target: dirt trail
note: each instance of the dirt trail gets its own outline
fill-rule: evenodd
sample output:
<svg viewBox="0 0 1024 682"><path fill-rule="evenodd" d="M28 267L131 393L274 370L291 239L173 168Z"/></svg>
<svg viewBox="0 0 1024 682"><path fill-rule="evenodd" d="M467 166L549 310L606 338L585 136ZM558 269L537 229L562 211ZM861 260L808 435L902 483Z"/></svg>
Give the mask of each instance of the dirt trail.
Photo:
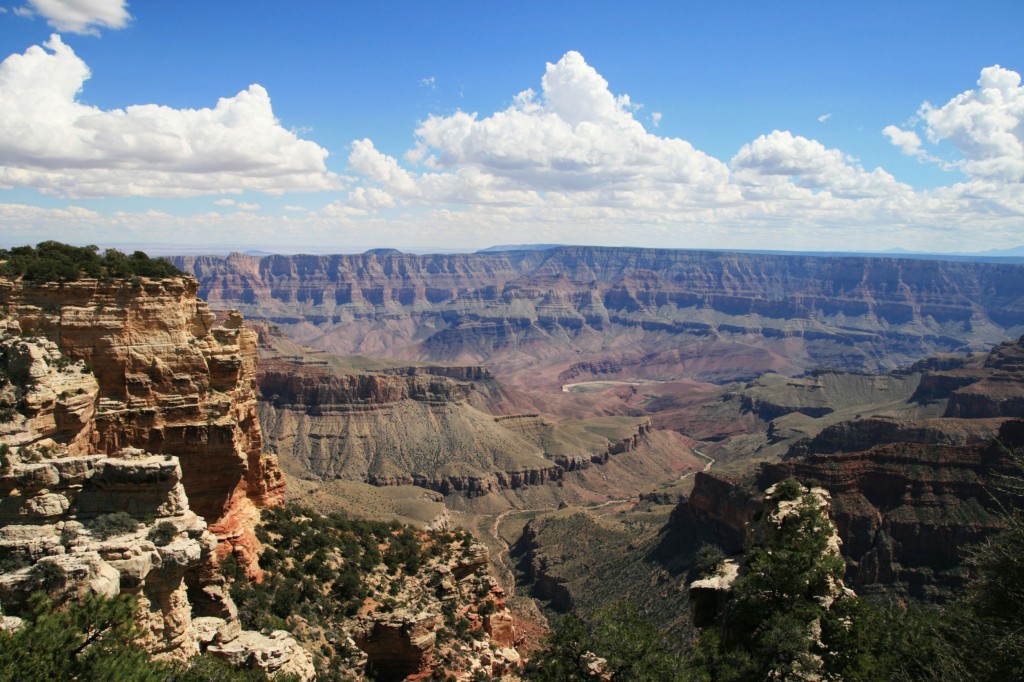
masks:
<svg viewBox="0 0 1024 682"><path fill-rule="evenodd" d="M560 507L548 507L525 509L512 509L499 513L495 518L490 527L490 533L500 547L500 551L496 561L492 563L504 579L506 587L506 596L510 600L516 596L516 583L515 568L512 562L510 554L511 546L501 535L499 531L500 525L508 515L538 513L556 511ZM598 504L577 507L582 510L596 510L610 505L627 503L637 498L614 498Z"/></svg>
<svg viewBox="0 0 1024 682"><path fill-rule="evenodd" d="M507 598L511 600L516 596L516 578L515 569L510 556L511 546L502 536L499 531L501 524L509 515L537 513L556 511L558 507L547 506L538 508L524 509L511 509L501 512L495 516L489 528L490 534L500 549L498 557L492 564L499 574L499 579L505 584ZM635 498L613 498L598 504L578 507L585 510L596 510L610 505L625 503ZM706 472L715 464L716 460L706 455L698 447L693 447L692 452L706 462L702 471ZM695 474L690 472L680 478L685 478Z"/></svg>
<svg viewBox="0 0 1024 682"><path fill-rule="evenodd" d="M701 472L707 472L717 460L706 455L696 447L692 448L693 453L702 459L706 460L706 463ZM694 474L694 472L689 472L680 478L685 478Z"/></svg>

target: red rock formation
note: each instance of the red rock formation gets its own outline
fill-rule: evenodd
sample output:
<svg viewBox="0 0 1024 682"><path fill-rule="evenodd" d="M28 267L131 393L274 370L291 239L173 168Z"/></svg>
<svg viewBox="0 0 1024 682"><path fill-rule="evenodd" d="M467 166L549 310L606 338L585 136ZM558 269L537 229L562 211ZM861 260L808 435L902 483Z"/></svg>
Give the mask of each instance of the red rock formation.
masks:
<svg viewBox="0 0 1024 682"><path fill-rule="evenodd" d="M99 385L95 452L108 453L132 446L156 453L174 454L180 458L184 484L193 510L200 514L223 542L220 553L235 550L253 576L259 571L254 559L259 546L251 529L260 507L282 503L285 482L273 456L263 452L255 392L256 335L242 326L241 316L236 313L218 325L207 305L196 297L198 283L189 276L154 280L83 280L64 284L0 281L0 308L28 334L42 335L57 345L62 354L91 368Z"/></svg>

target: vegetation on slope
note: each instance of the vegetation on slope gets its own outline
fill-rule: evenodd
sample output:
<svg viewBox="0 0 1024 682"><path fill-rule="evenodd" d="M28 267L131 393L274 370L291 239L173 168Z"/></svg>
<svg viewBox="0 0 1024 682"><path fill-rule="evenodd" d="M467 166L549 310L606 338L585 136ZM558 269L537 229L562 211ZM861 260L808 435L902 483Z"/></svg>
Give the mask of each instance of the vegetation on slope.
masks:
<svg viewBox="0 0 1024 682"><path fill-rule="evenodd" d="M633 509L602 514L600 510L565 509L543 514L532 521L512 551L519 569L530 583L531 594L549 604L552 611L570 612L587 620L607 605L622 601L629 602L646 619L679 640L689 639L693 634L685 595L667 567L648 558L658 543L660 529L667 523L670 507L642 503Z"/></svg>
<svg viewBox="0 0 1024 682"><path fill-rule="evenodd" d="M465 565L465 555L475 544L468 532L423 532L398 523L355 519L339 513L324 515L292 505L265 512L257 533L265 547L259 563L266 573L263 583L246 582L230 557L223 567L231 582L231 593L245 629L284 629L293 633L313 654L319 682L363 679L363 663L351 636L359 616L375 617L402 611L414 614L436 609L440 617L434 658L438 671L456 671L465 666L459 652L483 636L478 617L494 606L488 599L492 585L489 579L459 581L471 590L472 604L442 584L447 574L441 566Z"/></svg>
<svg viewBox="0 0 1024 682"><path fill-rule="evenodd" d="M966 591L954 602L942 608L903 608L877 604L848 594L825 598L843 571L839 558L823 551L833 526L815 505L805 504L767 544L749 549L744 558L746 571L734 584L728 602L713 624L703 630L686 655L670 656L664 653L683 643L658 638L657 631L627 606L599 610L587 621L568 615L552 633L526 673L531 680L639 680L721 682L767 679L828 679L848 682L970 680L993 682L1024 678L1024 517L1018 509L1008 511L1008 530L974 549L970 562L971 578ZM637 663L624 669L621 662L631 656Z"/></svg>
<svg viewBox="0 0 1024 682"><path fill-rule="evenodd" d="M117 249L107 249L101 256L96 245L77 247L54 241L44 241L35 246L21 246L8 249L0 249L0 275L8 277L40 282L69 282L84 278L108 279L138 277L166 277L184 274L165 258L151 258L140 250L127 255Z"/></svg>
<svg viewBox="0 0 1024 682"><path fill-rule="evenodd" d="M42 591L32 597L30 610L24 614L24 623L17 630L0 632L0 682L110 681L129 680L136 682L202 682L212 680L223 682L267 682L266 674L257 670L236 670L209 655L203 655L183 665L153 660L137 642L139 632L132 618L136 608L134 598L124 595L110 599L92 596L58 607ZM277 677L275 682L289 682L289 678Z"/></svg>

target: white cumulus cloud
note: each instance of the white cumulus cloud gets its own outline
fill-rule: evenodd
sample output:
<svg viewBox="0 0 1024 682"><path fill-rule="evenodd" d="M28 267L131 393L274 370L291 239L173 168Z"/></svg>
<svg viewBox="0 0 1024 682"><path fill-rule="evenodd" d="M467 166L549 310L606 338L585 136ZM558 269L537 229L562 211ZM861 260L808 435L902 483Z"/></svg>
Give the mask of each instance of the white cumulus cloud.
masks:
<svg viewBox="0 0 1024 682"><path fill-rule="evenodd" d="M867 172L837 149L829 149L817 141L776 130L742 147L731 163L738 181L750 184L778 184L779 179L804 189L828 191L836 196L852 198L889 195L895 191L908 191L909 186L899 184L889 173L879 168Z"/></svg>
<svg viewBox="0 0 1024 682"><path fill-rule="evenodd" d="M937 148L945 142L955 150L957 157L947 161L944 155L927 152L920 135L915 131L889 125L882 132L905 154L916 156L940 164L945 168L961 170L979 190L993 189L995 184L1024 182L1024 91L1019 73L996 65L982 69L975 89L969 89L955 96L940 107L925 101L919 108L914 122L929 142Z"/></svg>
<svg viewBox="0 0 1024 682"><path fill-rule="evenodd" d="M742 146L727 164L693 147L688 141L647 132L638 118L639 107L626 95L614 95L607 81L577 52L568 52L555 63L548 63L538 89L520 92L506 109L487 114L458 111L449 115L431 115L416 127L416 144L399 159L379 151L370 138L353 142L348 161L359 185L331 210L369 216L388 208L390 220L411 220L423 234L449 230L482 236L477 243L492 243L495 231L510 241L552 241L555 229L559 240L570 242L733 246L779 248L836 248L861 230L876 237L863 248L908 247L962 250L961 242L977 243L979 230L990 240L1018 229L1024 216L1024 195L998 174L933 190L917 191L882 168L864 168L854 156L785 130L773 130ZM905 151L929 160L917 132L890 125L884 133ZM993 121L990 157L1015 158L1012 143ZM1005 105L1019 83L999 73L982 79L1000 90ZM951 139L966 127L944 124L933 115L929 139ZM743 234L735 245L728 235Z"/></svg>
<svg viewBox="0 0 1024 682"><path fill-rule="evenodd" d="M726 166L680 139L659 137L648 133L634 115L636 108L626 95L613 96L605 79L576 52L568 52L555 64L548 63L539 94L530 89L518 94L509 108L485 117L460 111L446 116L432 115L416 128L417 144L404 158L421 167L423 172L406 170L394 159L378 152L369 139L355 142L349 159L352 167L398 197L423 202L490 203L536 203L542 196L558 202L560 195L590 193L594 201L614 204L632 200L628 193L640 193L653 200L671 203L691 201L698 195L716 195L729 175Z"/></svg>
<svg viewBox="0 0 1024 682"><path fill-rule="evenodd" d="M1019 73L995 65L982 69L976 90L966 90L939 108L925 102L919 111L929 140L935 143L949 141L964 157L959 166L971 177L1024 183L1024 90Z"/></svg>
<svg viewBox="0 0 1024 682"><path fill-rule="evenodd" d="M125 0L28 0L28 6L23 8L23 13L38 14L46 19L47 23L59 31L83 34L96 34L98 28L120 29L126 27L131 18Z"/></svg>
<svg viewBox="0 0 1024 682"><path fill-rule="evenodd" d="M894 145L900 148L902 153L909 156L919 156L925 152L921 147L922 141L916 132L912 130L905 130L893 125L889 125L884 128L882 132L890 141Z"/></svg>
<svg viewBox="0 0 1024 682"><path fill-rule="evenodd" d="M275 193L336 189L340 180L325 168L326 150L282 127L273 114L269 94L257 84L231 97L220 98L213 108L179 109L154 104L132 105L124 109L104 110L81 103L77 98L90 74L89 67L55 34L42 46L32 46L22 54L12 54L0 64L0 188L29 187L48 193L74 197L97 196L181 196L248 191Z"/></svg>

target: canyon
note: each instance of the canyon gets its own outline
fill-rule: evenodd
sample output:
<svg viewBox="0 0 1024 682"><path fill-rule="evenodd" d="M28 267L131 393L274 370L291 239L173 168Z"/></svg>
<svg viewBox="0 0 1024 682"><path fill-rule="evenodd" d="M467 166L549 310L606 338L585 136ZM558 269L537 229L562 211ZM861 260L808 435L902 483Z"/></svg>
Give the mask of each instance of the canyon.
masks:
<svg viewBox="0 0 1024 682"><path fill-rule="evenodd" d="M455 254L415 255L391 251L332 256L280 256L176 257L174 263L200 280L200 294L216 307L238 308L248 317L270 320L299 342L342 355L360 354L423 361L486 365L500 380L517 387L548 388L585 377L665 380L687 378L716 382L753 378L766 371L794 374L823 367L876 372L903 366L935 353L978 351L1024 331L1024 266L1014 264L848 256L831 257L567 246L542 250Z"/></svg>
<svg viewBox="0 0 1024 682"><path fill-rule="evenodd" d="M971 542L999 529L992 510L979 496L981 483L1010 465L983 457L1008 417L1019 416L1020 377L1014 375L1016 344L989 349L1024 332L1024 267L1018 264L886 257L780 255L567 246L533 250L421 256L383 250L348 256L182 257L175 263L198 278L203 295L263 321L294 340L328 355L374 355L396 364L383 371L406 376L389 390L403 399L390 402L365 394L311 409L314 399L284 400L287 390L269 387L275 371L295 385L315 369L268 369L263 423L283 425L284 440L315 476L352 478L375 483L414 483L448 494L445 503L467 509L544 508L539 497L512 496L499 506L458 502L450 493L471 490L469 497L521 486L526 479L498 476L498 484L479 482L479 471L450 476L370 474L367 455L339 454L359 442L424 442L423 434L381 436L357 426L342 446L339 427L326 425L326 412L348 410L350 426L388 402L389 429L408 423L444 425L434 433L493 433L493 426L521 426L515 440L487 435L489 448L512 442L517 453L534 453L532 482L565 484L565 473L534 468L558 458L521 440L528 423L612 415L646 421L649 432L681 435L695 465L669 476L667 470L608 497L556 495L543 500L549 507L631 497L661 504L667 528L647 551L664 558L672 555L670 538L684 537L690 552L705 540L738 549L758 492L791 474L831 489L840 532L848 543L851 578L861 589L892 589L919 598L939 598L956 588L960 553L916 559L907 532L939 542ZM545 534L558 544L565 528L608 525L614 506L587 522L538 519L524 527L528 579L562 607L583 603L555 585L573 583L575 569L541 569ZM853 490L863 492L880 479L911 491L903 511L892 501L862 504L855 521ZM480 391L441 385L442 377L398 365L473 367ZM436 413L440 405L466 404L509 421L457 423ZM964 479L946 489L934 481L948 465ZM820 470L839 466L865 471L831 479ZM707 465L693 454L694 445L716 468L693 476L679 476ZM889 513L909 515L901 532L886 525ZM333 465L311 449L334 448ZM940 535L958 517L961 535ZM353 463L353 472L330 470L341 461ZM674 572L688 559L663 559ZM496 469L492 452L482 469ZM396 379L381 376L375 390Z"/></svg>
<svg viewBox="0 0 1024 682"><path fill-rule="evenodd" d="M943 603L964 588L966 548L1005 529L1001 509L1012 501L993 484L1020 474L1014 452L1024 448L1024 323L1024 266L1007 263L840 256L824 257L587 247L554 247L542 250L419 256L384 250L351 256L179 257L180 277L34 282L0 279L0 443L5 446L0 496L0 601L15 614L48 571L52 592L70 600L89 594L135 594L149 651L179 661L205 650L233 663L308 678L331 661L357 677L369 666L388 679L420 679L442 670L510 675L556 612L591 613L624 598L681 641L694 637L689 588L699 547L714 544L730 555L744 550L773 487L793 477L826 498L846 566L845 585L887 599ZM357 613L317 625L309 614L253 621L261 589L288 593L288 569L316 565L329 586L357 557L297 542L288 561L277 558L297 519L320 529L343 524L285 504L286 499L325 513L415 523L420 530L378 529L378 554L407 541L429 552L408 565L367 565L365 600ZM132 521L112 537L104 529L120 511ZM245 596L245 630L228 587ZM464 647L454 627L473 629Z"/></svg>
<svg viewBox="0 0 1024 682"><path fill-rule="evenodd" d="M232 592L244 585L259 585L271 574L259 564L266 551L265 516L284 504L285 478L276 456L266 449L257 409L257 331L246 326L238 311L213 312L196 295L197 281L179 277L34 282L0 279L0 567L0 601L5 609L0 631L20 627L36 592L42 590L57 604L97 597L133 596L140 644L155 657L185 665L202 651L239 668L255 668L272 675L312 681L323 664L320 647L300 642L292 624L276 620L270 628L244 629ZM382 669L388 660L407 655L414 673L430 675L432 655L443 656L447 666L484 666L497 674L518 667L514 625L499 588L487 576L487 550L463 538L455 553L432 558L422 582L377 568L373 580L382 594L359 614L363 635L353 635L366 652L354 658L352 674L362 676L366 666ZM408 624L423 619L424 598L446 579L445 609L455 604L482 629L473 648L432 645L437 633L453 638L436 597L428 606L437 613L418 627L431 646L417 652L417 638L406 637ZM426 531L415 543L436 544L447 536Z"/></svg>

